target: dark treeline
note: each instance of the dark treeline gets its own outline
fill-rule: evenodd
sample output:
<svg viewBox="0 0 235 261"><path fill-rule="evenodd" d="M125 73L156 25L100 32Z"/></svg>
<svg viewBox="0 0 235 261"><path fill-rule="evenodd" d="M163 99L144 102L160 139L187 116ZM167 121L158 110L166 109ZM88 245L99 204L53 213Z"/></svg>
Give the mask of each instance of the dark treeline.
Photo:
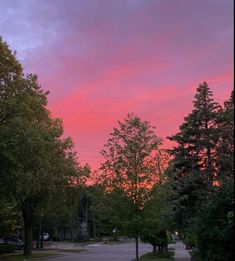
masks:
<svg viewBox="0 0 235 261"><path fill-rule="evenodd" d="M233 260L233 246L234 240L233 235L234 223L233 219L234 215L234 194L233 196L234 185L234 95L232 91L230 98L224 102L223 108L213 100L213 94L205 81L204 83L199 85L193 102L194 106L193 111L184 119L184 123L180 127L180 132L170 137L170 140L176 141L177 145L170 152L173 158L170 164L170 174L173 179L173 185L177 198L177 210L175 214L175 221L187 244L196 247L195 255L201 260Z"/></svg>
<svg viewBox="0 0 235 261"><path fill-rule="evenodd" d="M36 248L43 247L42 234L48 232L53 240L65 240L80 241L107 238L115 240L121 237L135 238L136 250L136 260L139 260L138 239L153 245L153 254L168 257L168 243L172 241L171 234L176 231L187 246L193 248L193 259L202 261L233 260L234 198L233 194L234 152L233 134L234 128L234 103L233 94L221 105L214 101L212 92L206 82L199 85L193 102L194 108L179 128L179 132L168 138L178 144L169 151L163 149L162 139L156 135L156 130L149 122L143 121L136 115L130 114L114 128L101 153L104 159L99 171L91 172L89 165L81 166L75 152L72 139L63 137L63 125L61 120L52 117L46 106L48 93L39 84L36 75L25 75L21 65L4 41L0 37L0 238L13 235L22 237L25 243L24 254L29 256L32 252L32 241L36 241ZM92 185L88 181L93 180Z"/></svg>

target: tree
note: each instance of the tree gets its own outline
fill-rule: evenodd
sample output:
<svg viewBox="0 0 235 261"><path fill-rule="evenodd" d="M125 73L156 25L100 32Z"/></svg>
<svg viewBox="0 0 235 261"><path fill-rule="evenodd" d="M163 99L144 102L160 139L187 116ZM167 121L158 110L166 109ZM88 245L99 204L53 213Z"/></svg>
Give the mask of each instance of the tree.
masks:
<svg viewBox="0 0 235 261"><path fill-rule="evenodd" d="M77 170L76 156L73 151L73 144L70 138L62 139L63 129L61 120L52 118L49 111L46 109L48 92L45 92L38 83L36 75L30 75L24 76L20 65L5 43L0 40L0 47L1 67L0 72L0 117L1 121L0 136L0 160L1 164L0 173L0 191L1 195L14 199L22 213L24 222L25 238L25 243L24 254L27 255L31 254L32 230L33 222L37 208L42 205L42 202L46 203L56 190L61 188L72 181L71 176L75 175Z"/></svg>
<svg viewBox="0 0 235 261"><path fill-rule="evenodd" d="M3 41L1 36L0 39L0 125L4 124L9 117L17 112L17 95L20 91L20 86L21 78L23 73L20 63L16 60L15 53L12 53L7 44Z"/></svg>
<svg viewBox="0 0 235 261"><path fill-rule="evenodd" d="M210 188L213 184L215 177L215 148L218 141L218 129L217 116L220 109L220 105L214 101L212 92L206 82L198 86L193 105L194 103L194 109L188 116L184 118L184 123L180 127L180 132L168 138L178 143L178 146L173 148L172 153L175 157L174 162L179 171L178 175L184 176L183 175L193 171L199 171L207 187Z"/></svg>
<svg viewBox="0 0 235 261"><path fill-rule="evenodd" d="M106 192L102 186L98 184L94 184L92 185L87 187L85 194L86 195L85 200L89 203L88 208L88 212L87 216L88 226L91 236L94 238L106 236L110 236L112 232L113 228L117 226L117 219L113 217L115 217L113 209L112 210L111 199L110 194Z"/></svg>
<svg viewBox="0 0 235 261"><path fill-rule="evenodd" d="M156 166L156 156L158 152L158 148L161 143L161 139L155 135L154 129L147 121L142 121L139 117L129 113L123 122L119 122L119 128L115 128L108 141L105 145L105 149L101 153L105 159L105 161L102 165L101 169L103 172L101 179L107 190L112 192L114 197L116 196L116 204L121 208L118 208L120 218L122 218L126 226L135 237L136 245L136 260L139 260L138 243L138 239L140 231L140 227L141 213L146 201L148 200L151 188L158 178ZM124 213L120 216L123 211Z"/></svg>
<svg viewBox="0 0 235 261"><path fill-rule="evenodd" d="M33 233L37 236L37 247L41 246L41 249L43 246L43 242L40 238L44 231L49 232L51 238L57 240L61 239L59 232L62 228L70 231L72 240L76 239L80 224L80 217L81 201L86 189L86 181L90 174L90 168L88 164L81 166L78 162L77 166L77 170L76 174L72 176L71 181L66 184L62 186L57 190L48 198L46 202L41 202L41 206L39 206L37 212L35 221L35 225L37 228L37 233Z"/></svg>
<svg viewBox="0 0 235 261"><path fill-rule="evenodd" d="M172 165L172 175L175 179L175 188L178 192L179 206L178 218L180 227L184 227L190 225L193 221L196 212L202 201L207 197L207 193L213 189L214 182L216 181L216 166L217 162L216 153L216 148L219 139L218 128L218 112L221 108L218 103L214 102L212 92L205 81L197 89L194 102L194 109L188 116L184 118L184 122L180 127L180 132L168 138L171 140L177 142L177 146L172 149L171 153L174 157L171 163Z"/></svg>
<svg viewBox="0 0 235 261"><path fill-rule="evenodd" d="M198 252L198 256L203 260L231 260L233 253L232 247L233 237L232 231L234 226L233 215L233 206L234 202L233 189L234 154L233 135L234 128L233 115L234 102L233 101L233 92L229 100L225 101L223 108L213 101L212 94L207 84L203 83L197 89L197 93L195 98L193 111L186 117L184 122L180 127L180 132L170 137L170 139L179 143L171 151L174 157L171 163L171 171L168 173L174 178L174 187L177 197L177 207L176 220L178 225L183 231L186 236L186 241L190 241L190 245L196 245Z"/></svg>
<svg viewBox="0 0 235 261"><path fill-rule="evenodd" d="M203 260L210 260L214 261L221 260L232 260L234 256L234 179L234 102L233 91L229 100L224 101L224 107L218 113L218 125L219 141L216 147L217 169L216 178L217 182L212 191L208 196L207 200L203 203L198 214L194 230L198 251L197 255Z"/></svg>
<svg viewBox="0 0 235 261"><path fill-rule="evenodd" d="M172 230L174 222L174 210L175 206L173 198L174 194L169 179L164 184L158 183L153 187L150 200L147 203L143 211L145 217L144 221L145 223L141 232L141 240L146 243L150 243L153 247L153 254L157 254L161 255L163 254L167 254L168 250L168 236L167 231Z"/></svg>
<svg viewBox="0 0 235 261"><path fill-rule="evenodd" d="M219 261L220 260L229 261L234 259L234 183L227 183L215 188L215 189L208 199L203 205L196 223L197 246L198 252L198 256L203 260Z"/></svg>
<svg viewBox="0 0 235 261"><path fill-rule="evenodd" d="M218 170L216 180L221 184L225 182L233 182L234 178L234 92L232 91L230 98L224 102L224 108L221 108L218 114L218 120L219 126L218 124L219 141L216 148L217 152L217 166Z"/></svg>

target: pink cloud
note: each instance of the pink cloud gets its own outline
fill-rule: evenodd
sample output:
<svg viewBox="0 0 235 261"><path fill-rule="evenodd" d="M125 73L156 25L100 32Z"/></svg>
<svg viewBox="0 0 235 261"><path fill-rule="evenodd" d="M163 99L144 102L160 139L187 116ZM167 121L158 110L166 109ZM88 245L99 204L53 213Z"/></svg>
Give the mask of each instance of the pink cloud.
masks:
<svg viewBox="0 0 235 261"><path fill-rule="evenodd" d="M75 141L80 159L83 163L88 161L95 169L101 160L99 153L113 128L117 124L117 120L121 120L130 112L136 113L144 120L150 121L152 125L156 126L156 134L164 138L178 131L178 126L182 123L183 119L192 109L192 102L196 88L200 82L207 81L215 94L215 99L222 103L224 99L228 97L233 85L233 25L232 1L211 0L203 1L194 1L182 0L170 4L163 0L151 0L147 1L137 0L120 1L110 0L91 1L55 0L40 0L40 6L32 0L24 1L10 1L2 0L0 5L4 6L0 10L7 10L1 15L0 22L3 35L13 49L17 49L22 62L27 72L35 72L39 74L39 80L43 87L51 92L48 106L54 116L63 118L65 128L65 135L70 135ZM166 140L166 147L171 146L170 142Z"/></svg>

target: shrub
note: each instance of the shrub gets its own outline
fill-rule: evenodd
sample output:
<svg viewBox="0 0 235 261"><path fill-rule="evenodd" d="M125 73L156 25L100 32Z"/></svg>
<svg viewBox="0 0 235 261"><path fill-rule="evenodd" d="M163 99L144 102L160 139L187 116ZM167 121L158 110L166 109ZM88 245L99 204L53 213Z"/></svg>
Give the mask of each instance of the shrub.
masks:
<svg viewBox="0 0 235 261"><path fill-rule="evenodd" d="M196 233L192 230L191 230L187 231L187 232L185 236L184 242L186 246L186 247L190 248L194 248L196 245L197 237Z"/></svg>
<svg viewBox="0 0 235 261"><path fill-rule="evenodd" d="M11 253L15 251L15 245L9 244L1 244L0 247L0 254L9 253Z"/></svg>

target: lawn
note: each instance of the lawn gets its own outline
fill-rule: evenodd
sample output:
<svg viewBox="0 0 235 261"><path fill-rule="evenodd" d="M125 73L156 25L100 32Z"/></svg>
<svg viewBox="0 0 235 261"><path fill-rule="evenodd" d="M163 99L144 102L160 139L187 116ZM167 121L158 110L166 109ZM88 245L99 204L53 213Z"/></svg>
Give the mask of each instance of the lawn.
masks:
<svg viewBox="0 0 235 261"><path fill-rule="evenodd" d="M41 252L39 253L34 253L30 256L25 256L21 253L5 254L4 254L0 256L1 260L8 261L20 261L29 260L35 258L39 258L43 257L54 256L58 255L58 254L50 252L51 253L45 252Z"/></svg>
<svg viewBox="0 0 235 261"><path fill-rule="evenodd" d="M169 261L174 260L174 251L170 251L169 250L168 255L162 256L160 256L156 254L154 255L153 253L149 253L145 254L144 255L140 257L140 261Z"/></svg>

